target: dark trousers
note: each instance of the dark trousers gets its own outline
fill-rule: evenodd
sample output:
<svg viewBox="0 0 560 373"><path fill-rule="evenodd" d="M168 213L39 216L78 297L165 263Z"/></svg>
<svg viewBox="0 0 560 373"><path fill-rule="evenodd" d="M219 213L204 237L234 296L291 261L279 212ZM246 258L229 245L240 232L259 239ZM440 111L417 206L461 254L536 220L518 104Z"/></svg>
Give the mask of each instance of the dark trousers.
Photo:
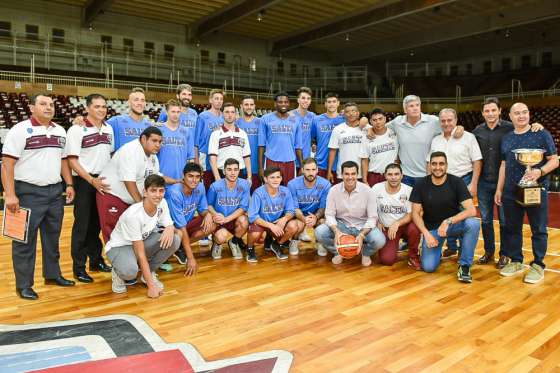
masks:
<svg viewBox="0 0 560 373"><path fill-rule="evenodd" d="M506 220L505 231L506 241L503 245L507 256L514 262L523 262L523 258L522 245L523 241L522 232L524 215L527 214L528 219L532 233L531 237L534 260L530 263L535 263L544 268L545 265L543 261L547 251L547 247L548 235L547 231L548 215L548 196L546 190L541 190L541 205L534 207L523 207L516 203L513 196L504 196L502 199Z"/></svg>
<svg viewBox="0 0 560 373"><path fill-rule="evenodd" d="M72 229L71 246L71 251L73 262L73 269L74 273L80 273L85 271L85 266L88 256L90 261L90 266L97 264L102 260L101 252L102 250L102 243L99 237L100 231L100 225L98 212L96 202L96 189L85 180L78 176L73 176L75 192L74 209L74 221Z"/></svg>
<svg viewBox="0 0 560 373"><path fill-rule="evenodd" d="M493 220L494 216L494 197L497 185L494 183L488 182L481 179L478 184L478 206L481 217L481 221L482 233L484 241L484 249L486 254L493 256L495 251L495 243L494 224ZM505 243L505 238L504 234L505 226L505 219L503 207L499 206L497 208L498 212L500 245L499 255L502 256L506 255L504 251Z"/></svg>
<svg viewBox="0 0 560 373"><path fill-rule="evenodd" d="M16 288L21 289L34 286L34 276L36 256L37 236L40 229L42 251L43 275L44 279L55 279L61 275L59 263L59 241L64 211L63 188L62 183L45 186L39 186L19 181L15 181L15 193L19 200L20 206L31 209L28 231L28 240L26 244L15 241L12 242L12 258L16 281Z"/></svg>

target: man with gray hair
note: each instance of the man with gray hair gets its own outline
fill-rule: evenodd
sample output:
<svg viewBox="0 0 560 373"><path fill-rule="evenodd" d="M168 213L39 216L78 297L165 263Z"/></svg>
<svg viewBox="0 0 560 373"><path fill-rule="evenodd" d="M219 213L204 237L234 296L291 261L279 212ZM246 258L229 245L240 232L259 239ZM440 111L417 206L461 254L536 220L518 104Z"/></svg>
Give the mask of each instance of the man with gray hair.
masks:
<svg viewBox="0 0 560 373"><path fill-rule="evenodd" d="M194 109L189 106L192 100L192 86L188 84L179 84L176 89L176 96L181 104L181 113L179 118L179 122L181 126L187 128L189 136L193 136L191 137L194 138L195 132L195 128L198 116L198 113ZM157 121L166 123L167 119L167 112L163 107L161 111Z"/></svg>

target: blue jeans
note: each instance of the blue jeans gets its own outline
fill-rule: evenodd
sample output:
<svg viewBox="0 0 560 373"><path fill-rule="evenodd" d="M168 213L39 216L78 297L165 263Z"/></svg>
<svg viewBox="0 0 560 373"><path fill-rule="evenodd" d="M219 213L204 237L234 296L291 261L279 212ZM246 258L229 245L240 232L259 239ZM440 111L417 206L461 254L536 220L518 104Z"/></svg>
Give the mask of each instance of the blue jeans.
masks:
<svg viewBox="0 0 560 373"><path fill-rule="evenodd" d="M477 244L480 228L480 224L476 218L468 218L465 220L451 225L448 229L447 236L452 239L460 239L462 248L459 262L460 265L466 265L471 266L473 260L475 248ZM422 267L425 272L435 272L440 263L441 257L441 249L446 237L440 237L436 229L429 232L438 240L438 246L433 248L428 248L425 238L422 243L422 248L421 259Z"/></svg>
<svg viewBox="0 0 560 373"><path fill-rule="evenodd" d="M482 233L484 241L484 249L486 254L493 257L495 250L495 244L494 225L493 221L494 215L494 197L496 190L496 183L492 183L482 180L480 180L478 184L478 205L481 217ZM504 234L505 230L505 216L503 207L498 206L499 231L500 241L500 246L499 255L504 257L505 238Z"/></svg>
<svg viewBox="0 0 560 373"><path fill-rule="evenodd" d="M376 228L370 230L370 232L366 235L362 249L362 256L370 256L385 245L386 239L383 233L376 227ZM338 255L334 242L335 236L333 231L325 224L320 224L315 230L316 241L320 243L330 252L334 255ZM337 227L340 232L356 236L359 234L360 230L348 227L341 221L337 221Z"/></svg>
<svg viewBox="0 0 560 373"><path fill-rule="evenodd" d="M416 181L417 178L405 175L403 175L402 183L407 185L414 188Z"/></svg>
<svg viewBox="0 0 560 373"><path fill-rule="evenodd" d="M533 207L523 207L516 203L513 196L504 196L502 200L505 216L507 216L507 221L504 234L507 238L507 245L504 245L506 254L514 262L523 262L522 241L522 236L523 218L526 212L530 226L532 235L531 234L532 247L534 259L531 263L535 263L544 268L545 266L543 261L547 251L547 246L548 236L547 232L548 214L548 199L547 190L541 190L541 205Z"/></svg>
<svg viewBox="0 0 560 373"><path fill-rule="evenodd" d="M449 249L455 252L458 251L457 239L449 239L448 237L447 244L448 249ZM467 174L463 176L462 175L462 179L467 186L471 183L472 179L472 172L471 172Z"/></svg>

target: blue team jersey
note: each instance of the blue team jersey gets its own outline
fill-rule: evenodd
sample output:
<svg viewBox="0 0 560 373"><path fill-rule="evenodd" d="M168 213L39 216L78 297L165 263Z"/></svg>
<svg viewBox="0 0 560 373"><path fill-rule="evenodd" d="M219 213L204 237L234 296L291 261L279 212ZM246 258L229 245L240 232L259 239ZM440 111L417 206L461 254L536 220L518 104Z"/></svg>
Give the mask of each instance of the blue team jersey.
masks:
<svg viewBox="0 0 560 373"><path fill-rule="evenodd" d="M162 145L157 156L160 164L160 172L164 175L176 179L183 179L183 169L188 160L194 159L194 138L186 127L179 126L176 130L172 130L164 124L157 127L162 131L163 137Z"/></svg>
<svg viewBox="0 0 560 373"><path fill-rule="evenodd" d="M211 111L208 110L203 112L199 115L196 123L195 134L195 144L198 148L199 152L207 154L208 150L209 140L212 133L216 128L220 127L223 123L223 115L218 116L214 115ZM211 157L207 157L206 162L207 170L211 170L209 159Z"/></svg>
<svg viewBox="0 0 560 373"><path fill-rule="evenodd" d="M195 134L195 130L198 114L193 108L188 108L186 112L181 112L179 119L180 125L188 129L191 134L194 139ZM165 108L163 108L158 118L158 122L167 122L167 114Z"/></svg>
<svg viewBox="0 0 560 373"><path fill-rule="evenodd" d="M329 149L328 146L332 131L336 126L346 121L343 115L332 118L328 117L326 113L323 114L318 115L313 119L311 129L311 138L316 140L316 145L317 147L315 157L319 168L326 170L328 166ZM333 166L333 171L336 171L336 167L338 162L336 157Z"/></svg>
<svg viewBox="0 0 560 373"><path fill-rule="evenodd" d="M251 169L253 173L257 173L259 169L258 160L258 130L261 124L261 119L256 117L250 122L246 122L243 118L239 118L236 123L237 126L245 131L247 134L250 146L251 152L250 159L251 157Z"/></svg>
<svg viewBox="0 0 560 373"><path fill-rule="evenodd" d="M207 194L207 198L208 204L212 206L216 212L220 213L226 217L230 215L240 208L246 212L249 208L250 192L250 185L248 181L244 179L238 179L236 184L232 190L229 189L225 178L222 179L211 184Z"/></svg>
<svg viewBox="0 0 560 373"><path fill-rule="evenodd" d="M536 149L544 149L544 159L538 164L532 167L538 168L544 165L547 161L546 157L557 154L555 143L550 133L545 130L534 132L530 130L522 134L517 134L513 131L505 135L502 140L501 147L501 159L506 161L505 178L504 193L504 197L514 198L517 184L521 179L526 171L526 167L517 162L515 156L512 150L525 148ZM549 181L549 177L538 179L548 191Z"/></svg>
<svg viewBox="0 0 560 373"><path fill-rule="evenodd" d="M249 211L249 222L254 223L258 217L268 222L274 222L286 214L286 213L290 213L294 214L295 210L292 196L288 188L280 185L278 192L275 197L271 197L267 191L265 184L255 190L252 196Z"/></svg>
<svg viewBox="0 0 560 373"><path fill-rule="evenodd" d="M112 127L114 134L115 151L127 143L139 138L144 129L152 124L148 119L144 118L138 122L133 119L127 114L115 116L106 121Z"/></svg>
<svg viewBox="0 0 560 373"><path fill-rule="evenodd" d="M258 138L259 146L265 147L265 157L273 161L282 162L287 162L294 161L296 157L295 149L302 149L302 143L301 128L295 116L291 114L285 119L279 118L275 112L261 116L261 126L259 127Z"/></svg>
<svg viewBox="0 0 560 373"><path fill-rule="evenodd" d="M301 128L302 144L302 155L304 160L310 157L311 151L311 130L312 122L316 115L312 111L307 111L306 115L302 116L299 112L297 108L289 112L296 116L297 119ZM296 167L301 167L297 158L296 160Z"/></svg>
<svg viewBox="0 0 560 373"><path fill-rule="evenodd" d="M168 204L172 219L176 228L180 228L184 227L193 219L195 212L202 213L208 209L207 201L204 186L200 182L190 195L186 195L183 191L183 184L174 184L167 189L165 193L165 198Z"/></svg>
<svg viewBox="0 0 560 373"><path fill-rule="evenodd" d="M288 182L288 188L294 200L294 207L301 210L304 215L312 213L315 214L319 208L325 209L326 207L327 196L331 186L330 182L324 178L318 176L314 185L311 189L307 187L304 182L304 176L300 176Z"/></svg>

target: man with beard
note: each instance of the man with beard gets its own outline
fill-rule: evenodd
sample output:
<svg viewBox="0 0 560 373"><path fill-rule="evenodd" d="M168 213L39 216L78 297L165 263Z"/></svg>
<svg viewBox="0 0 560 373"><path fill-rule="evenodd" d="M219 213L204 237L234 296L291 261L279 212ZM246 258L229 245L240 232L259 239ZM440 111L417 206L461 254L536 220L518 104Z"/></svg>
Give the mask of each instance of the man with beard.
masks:
<svg viewBox="0 0 560 373"><path fill-rule="evenodd" d="M224 178L216 181L211 185L207 194L208 210L212 216L213 221L217 227L213 237L212 255L213 259L221 259L222 245L227 241L231 252L234 259L243 259L242 251L247 250L242 238L247 231L249 225L247 215L249 207L250 196L250 186L249 181L239 178L240 169L238 160L233 158L229 158L224 162L223 171ZM228 232L234 236L228 242L227 240Z"/></svg>
<svg viewBox="0 0 560 373"><path fill-rule="evenodd" d="M241 102L241 106L242 116L237 120L236 124L238 127L246 132L249 142L251 153L250 157L251 161L252 180L251 181L251 193L262 184L258 173L259 169L258 156L259 158L258 143L258 131L261 124L261 119L255 116L255 100L250 96L245 96Z"/></svg>
<svg viewBox="0 0 560 373"><path fill-rule="evenodd" d="M303 175L295 178L288 183L288 188L294 199L295 213L295 218L301 222L301 228L290 242L289 251L289 255L298 255L299 251L299 239L303 232L308 228L312 229L324 221L324 213L326 205L327 196L331 185L327 180L317 175L318 169L316 160L312 158L307 158L303 164ZM319 256L326 256L326 249L318 242L317 252Z"/></svg>
<svg viewBox="0 0 560 373"><path fill-rule="evenodd" d="M259 143L259 176L264 177L264 166L265 162L264 158L266 155L266 168L273 167L277 167L281 170L282 178L282 183L285 187L289 181L295 177L295 163L296 157L302 164L302 142L301 127L298 123L296 117L288 112L289 106L289 99L287 93L281 92L276 94L274 98L275 104L275 111L262 117L258 135Z"/></svg>
<svg viewBox="0 0 560 373"><path fill-rule="evenodd" d="M112 117L107 122L113 129L115 140L115 151L116 151L129 142L138 139L140 135L151 123L148 119L144 117L144 112L146 105L144 89L137 87L131 90L128 100L129 110L128 114L124 114Z"/></svg>
<svg viewBox="0 0 560 373"><path fill-rule="evenodd" d="M397 159L398 153L398 141L395 134L386 127L386 118L383 109L373 109L370 114L370 122L375 135L375 139L365 139L361 146L360 154L363 173L363 182L372 186L385 180L384 174L387 165L392 164Z"/></svg>
<svg viewBox="0 0 560 373"><path fill-rule="evenodd" d="M301 128L302 142L302 156L304 160L310 157L311 149L311 128L312 122L316 114L308 110L312 100L312 90L307 87L301 87L297 90L298 98L297 97L298 107L289 113L293 114L297 119ZM296 158L296 170L302 167L300 160Z"/></svg>
<svg viewBox="0 0 560 373"><path fill-rule="evenodd" d="M198 116L198 112L189 106L192 100L192 86L188 84L179 84L176 89L176 96L181 105L181 111L180 115L179 120L180 125L188 130L189 135L194 139L195 133L195 128ZM168 117L165 107L161 112L158 118L157 122L166 122Z"/></svg>
<svg viewBox="0 0 560 373"><path fill-rule="evenodd" d="M421 260L423 271L428 272L435 272L440 264L441 256L441 248L446 238L461 240L461 252L457 274L458 281L468 283L473 282L470 269L478 239L480 227L471 195L462 179L456 176L447 173L447 158L444 152L433 152L430 157L430 170L431 174L417 180L410 197L412 204L412 218L414 223L423 235Z"/></svg>
<svg viewBox="0 0 560 373"><path fill-rule="evenodd" d="M328 174L327 170L329 163L329 143L333 129L345 121L344 116L338 113L339 102L338 95L335 93L329 92L325 98L325 104L326 112L320 115L315 116L312 123L311 135L311 139L316 141L316 150L315 159L317 160L318 168L318 175L324 178L328 178ZM328 179L332 181L337 179L336 170L337 164L338 164L336 155L331 170L332 180Z"/></svg>

